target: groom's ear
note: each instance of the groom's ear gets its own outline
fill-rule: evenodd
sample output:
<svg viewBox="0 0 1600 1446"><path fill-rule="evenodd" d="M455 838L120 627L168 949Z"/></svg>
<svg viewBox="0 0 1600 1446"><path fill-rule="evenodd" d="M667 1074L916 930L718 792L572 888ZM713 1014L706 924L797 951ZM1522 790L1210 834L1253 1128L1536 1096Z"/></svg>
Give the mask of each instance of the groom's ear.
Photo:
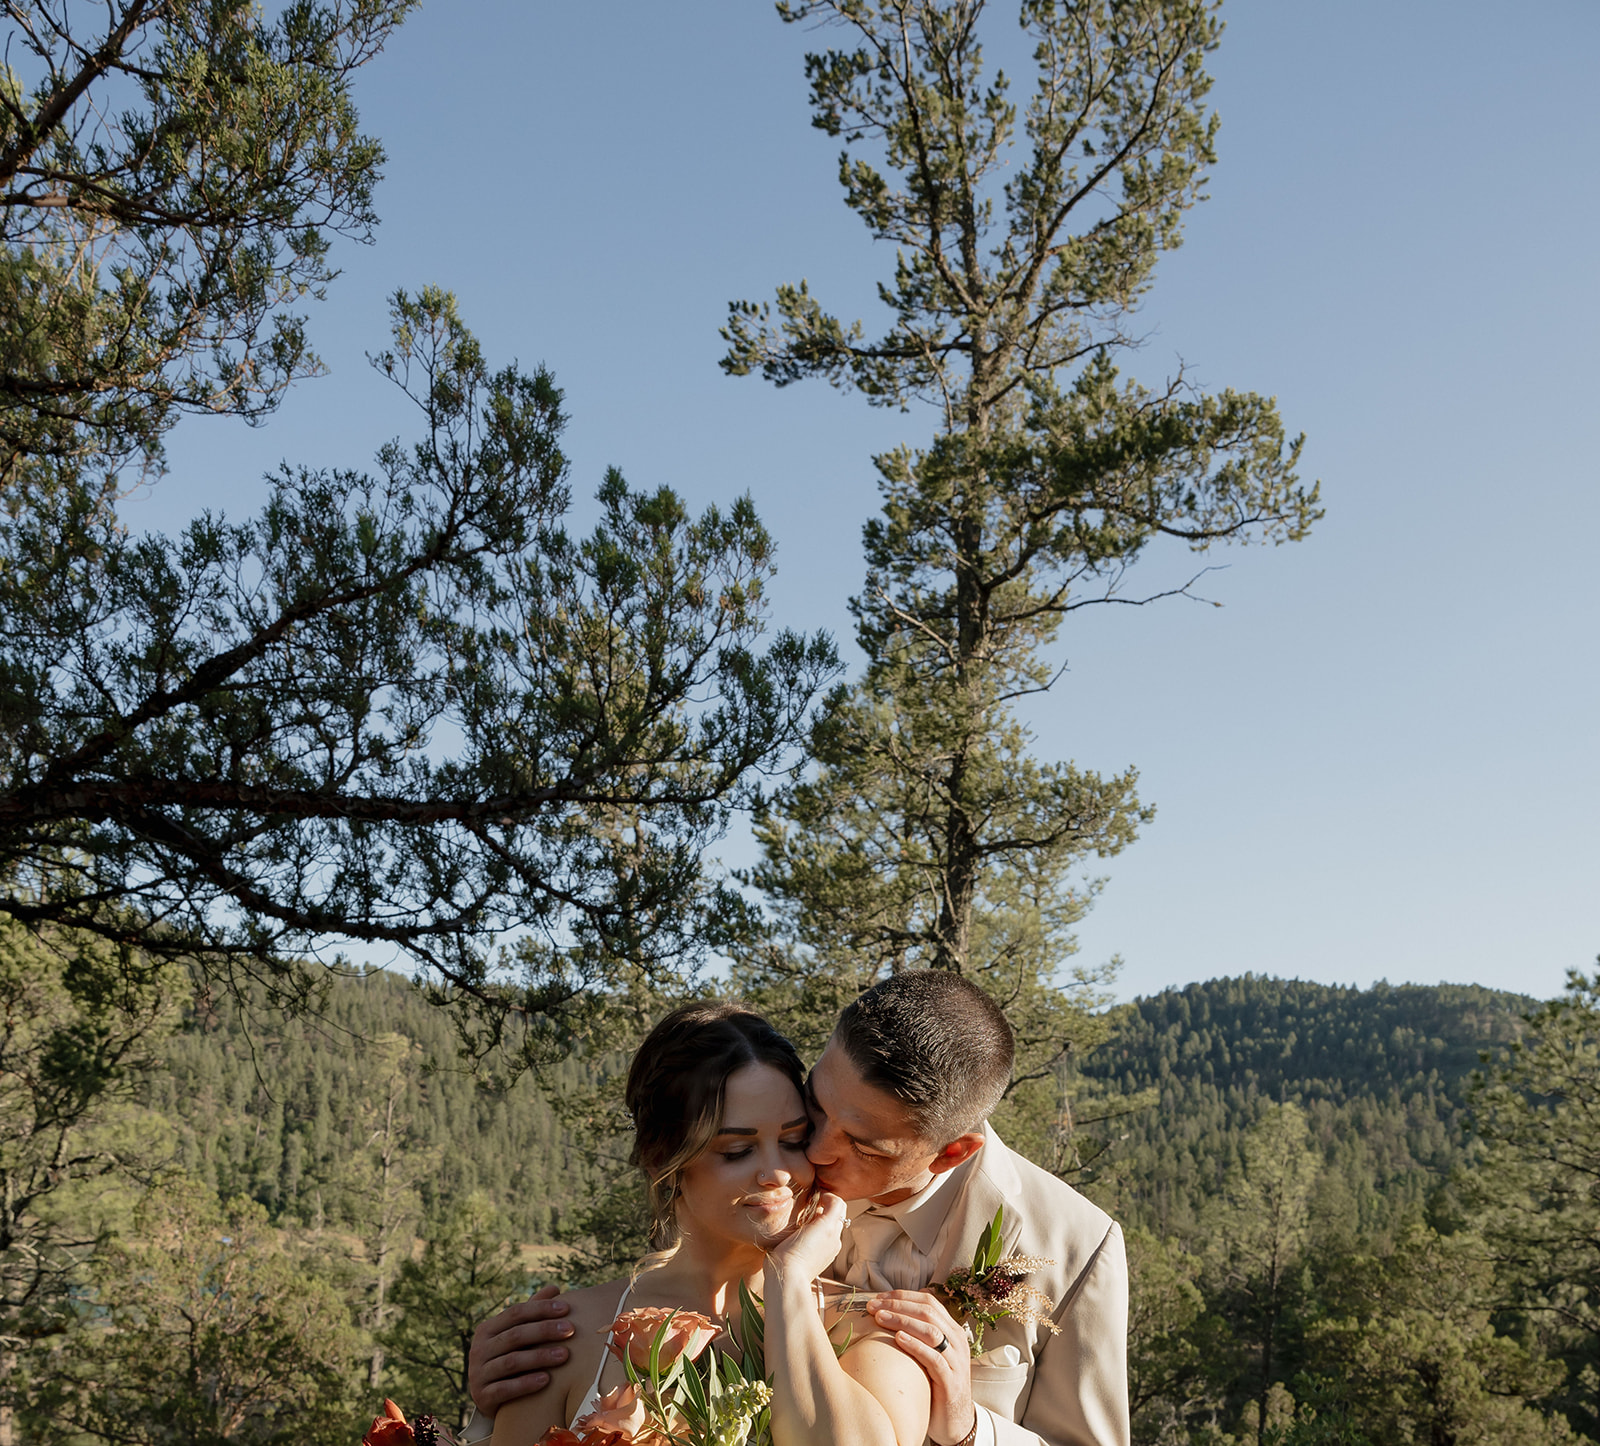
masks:
<svg viewBox="0 0 1600 1446"><path fill-rule="evenodd" d="M952 1169L969 1159L984 1145L985 1137L982 1133L975 1132L961 1135L944 1146L933 1159L928 1168L936 1175Z"/></svg>

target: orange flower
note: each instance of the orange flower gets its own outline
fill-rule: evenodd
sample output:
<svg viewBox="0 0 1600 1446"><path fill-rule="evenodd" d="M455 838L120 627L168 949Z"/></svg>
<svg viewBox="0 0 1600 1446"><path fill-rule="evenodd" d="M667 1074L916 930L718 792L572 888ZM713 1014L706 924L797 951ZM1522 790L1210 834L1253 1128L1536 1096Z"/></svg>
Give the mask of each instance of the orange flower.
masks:
<svg viewBox="0 0 1600 1446"><path fill-rule="evenodd" d="M573 1421L572 1430L585 1437L620 1432L630 1440L636 1437L648 1419L646 1408L632 1383L624 1383L598 1398L595 1409Z"/></svg>
<svg viewBox="0 0 1600 1446"><path fill-rule="evenodd" d="M409 1446L415 1439L413 1430L407 1423L401 1409L391 1400L386 1398L384 1402L384 1414L376 1418L362 1442L362 1446Z"/></svg>
<svg viewBox="0 0 1600 1446"><path fill-rule="evenodd" d="M632 1383L624 1383L599 1398L594 1411L575 1419L571 1428L551 1426L535 1446L675 1446L675 1442L650 1422L648 1413ZM672 1429L680 1432L687 1429L686 1424L673 1410L670 1414Z"/></svg>
<svg viewBox="0 0 1600 1446"><path fill-rule="evenodd" d="M625 1353L639 1371L648 1370L652 1342L665 1321L671 1318L661 1345L659 1364L664 1369L681 1355L693 1361L721 1331L719 1323L697 1312L656 1307L643 1307L626 1312L619 1316L610 1328L609 1350L620 1360Z"/></svg>

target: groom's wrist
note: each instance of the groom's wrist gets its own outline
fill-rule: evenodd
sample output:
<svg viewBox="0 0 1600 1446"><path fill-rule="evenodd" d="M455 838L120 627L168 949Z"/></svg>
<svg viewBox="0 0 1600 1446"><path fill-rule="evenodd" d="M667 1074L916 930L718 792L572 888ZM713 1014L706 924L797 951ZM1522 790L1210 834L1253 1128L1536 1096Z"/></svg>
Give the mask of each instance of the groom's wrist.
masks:
<svg viewBox="0 0 1600 1446"><path fill-rule="evenodd" d="M974 1413L972 1424L963 1437L956 1441L948 1443L935 1443L935 1446L975 1446L979 1434L979 1430L983 1417L982 1409L974 1403L973 1409Z"/></svg>

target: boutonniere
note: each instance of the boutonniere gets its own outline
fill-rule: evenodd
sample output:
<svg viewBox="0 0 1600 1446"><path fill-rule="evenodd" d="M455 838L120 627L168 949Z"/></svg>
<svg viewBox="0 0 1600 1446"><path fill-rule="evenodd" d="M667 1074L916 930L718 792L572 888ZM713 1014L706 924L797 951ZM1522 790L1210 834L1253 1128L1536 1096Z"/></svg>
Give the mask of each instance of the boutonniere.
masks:
<svg viewBox="0 0 1600 1446"><path fill-rule="evenodd" d="M970 1268L957 1269L946 1280L931 1287L967 1325L972 1337L971 1353L975 1358L982 1353L984 1329L1007 1317L1026 1323L1041 1324L1053 1335L1059 1331L1051 1318L1055 1304L1042 1291L1025 1283L1026 1277L1047 1265L1056 1264L1053 1259L1015 1254L1002 1260L1003 1206L981 1235Z"/></svg>

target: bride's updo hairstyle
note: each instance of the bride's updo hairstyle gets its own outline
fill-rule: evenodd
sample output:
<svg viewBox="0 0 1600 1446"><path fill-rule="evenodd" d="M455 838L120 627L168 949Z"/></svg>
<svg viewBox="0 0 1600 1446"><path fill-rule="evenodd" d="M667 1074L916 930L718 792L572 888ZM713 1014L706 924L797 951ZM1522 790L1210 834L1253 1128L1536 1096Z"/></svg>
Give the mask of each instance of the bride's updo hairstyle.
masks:
<svg viewBox="0 0 1600 1446"><path fill-rule="evenodd" d="M674 1211L681 1169L704 1151L722 1124L727 1079L746 1064L768 1064L790 1080L803 1101L805 1072L794 1046L761 1016L735 1000L705 1000L683 1005L659 1021L639 1048L630 1066L625 1099L636 1129L631 1160L646 1176L649 1213L649 1239L653 1256L645 1262L646 1267L662 1264L676 1249L681 1238Z"/></svg>

